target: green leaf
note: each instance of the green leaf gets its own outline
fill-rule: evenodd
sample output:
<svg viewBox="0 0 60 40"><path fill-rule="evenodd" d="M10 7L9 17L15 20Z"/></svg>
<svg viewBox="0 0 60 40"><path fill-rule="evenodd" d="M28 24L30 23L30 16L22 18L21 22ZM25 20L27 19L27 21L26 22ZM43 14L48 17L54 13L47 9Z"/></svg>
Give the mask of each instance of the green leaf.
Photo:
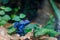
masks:
<svg viewBox="0 0 60 40"><path fill-rule="evenodd" d="M3 25L5 25L7 22L3 20L1 21L0 22L0 26Z"/></svg>
<svg viewBox="0 0 60 40"><path fill-rule="evenodd" d="M0 15L0 20L1 22L2 18Z"/></svg>
<svg viewBox="0 0 60 40"><path fill-rule="evenodd" d="M11 19L9 15L5 15L1 18L6 21L7 21Z"/></svg>
<svg viewBox="0 0 60 40"><path fill-rule="evenodd" d="M54 30L55 29L54 25L55 25L50 19L48 22L43 28L52 29Z"/></svg>
<svg viewBox="0 0 60 40"><path fill-rule="evenodd" d="M35 37L42 36L48 34L46 35L54 36L58 34L57 32L51 29L44 28L40 28L39 25L35 24L30 24L26 26L25 29L24 29L26 33L30 32L33 28L34 30L34 35Z"/></svg>
<svg viewBox="0 0 60 40"><path fill-rule="evenodd" d="M5 9L4 8L5 12L9 12L13 10L9 7L7 7Z"/></svg>
<svg viewBox="0 0 60 40"><path fill-rule="evenodd" d="M31 32L33 30L31 29L25 29L25 31L24 29L25 33Z"/></svg>
<svg viewBox="0 0 60 40"><path fill-rule="evenodd" d="M6 30L8 30L8 34L12 34L12 33L16 32L16 29L12 26L11 26Z"/></svg>
<svg viewBox="0 0 60 40"><path fill-rule="evenodd" d="M39 25L35 23L34 24L32 23L30 24L29 24L24 28L27 29L33 29L37 27L39 27Z"/></svg>
<svg viewBox="0 0 60 40"><path fill-rule="evenodd" d="M0 9L5 9L5 6L1 6Z"/></svg>
<svg viewBox="0 0 60 40"><path fill-rule="evenodd" d="M47 29L39 28L39 30L36 29L35 32L35 37L42 36L48 33L49 30Z"/></svg>
<svg viewBox="0 0 60 40"><path fill-rule="evenodd" d="M26 17L26 15L22 13L20 14L20 18L22 18L22 19Z"/></svg>
<svg viewBox="0 0 60 40"><path fill-rule="evenodd" d="M49 33L50 37L55 37L59 35L60 33L57 32L53 30L52 31L51 29Z"/></svg>
<svg viewBox="0 0 60 40"><path fill-rule="evenodd" d="M50 19L44 27L45 28L50 29L54 29L52 30L56 29L54 27L55 20L53 16L54 15L50 15Z"/></svg>
<svg viewBox="0 0 60 40"><path fill-rule="evenodd" d="M30 32L32 29L36 29L40 26L38 24L34 23L35 24L32 23L30 24L29 24L24 28L26 29L24 29L26 33Z"/></svg>
<svg viewBox="0 0 60 40"><path fill-rule="evenodd" d="M5 15L5 12L2 10L0 10L0 15Z"/></svg>
<svg viewBox="0 0 60 40"><path fill-rule="evenodd" d="M58 35L59 33L51 29L43 28L38 28L40 29L36 31L35 29L35 37L46 35L46 34L50 36L50 37L54 37Z"/></svg>
<svg viewBox="0 0 60 40"><path fill-rule="evenodd" d="M19 16L15 15L14 14L12 20L16 21L20 21L21 19L20 20Z"/></svg>

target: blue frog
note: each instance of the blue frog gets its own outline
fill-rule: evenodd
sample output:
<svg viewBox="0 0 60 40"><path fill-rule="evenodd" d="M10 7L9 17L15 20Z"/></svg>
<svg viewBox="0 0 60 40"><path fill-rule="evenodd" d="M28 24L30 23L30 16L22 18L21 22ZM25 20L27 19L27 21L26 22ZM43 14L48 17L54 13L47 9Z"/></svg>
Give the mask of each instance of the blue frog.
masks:
<svg viewBox="0 0 60 40"><path fill-rule="evenodd" d="M21 36L24 36L25 34L25 33L24 29L26 25L30 23L30 21L28 20L22 20L19 22L15 22L14 24L14 28L15 28L18 30L15 32Z"/></svg>

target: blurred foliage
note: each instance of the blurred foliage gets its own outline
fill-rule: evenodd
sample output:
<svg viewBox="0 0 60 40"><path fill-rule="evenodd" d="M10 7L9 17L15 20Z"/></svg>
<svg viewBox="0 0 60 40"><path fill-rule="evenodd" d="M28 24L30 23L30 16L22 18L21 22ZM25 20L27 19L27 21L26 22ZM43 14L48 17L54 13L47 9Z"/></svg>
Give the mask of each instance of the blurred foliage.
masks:
<svg viewBox="0 0 60 40"><path fill-rule="evenodd" d="M0 10L0 15L5 15L5 12L2 10Z"/></svg>
<svg viewBox="0 0 60 40"><path fill-rule="evenodd" d="M0 22L0 26L2 26L6 24L7 22L5 20L1 20Z"/></svg>
<svg viewBox="0 0 60 40"><path fill-rule="evenodd" d="M0 0L0 3L5 4L6 4L10 1L8 0Z"/></svg>
<svg viewBox="0 0 60 40"><path fill-rule="evenodd" d="M8 29L7 27L8 33L9 35L10 33L10 35L16 32L16 30L13 26L12 24L11 27L10 25Z"/></svg>
<svg viewBox="0 0 60 40"><path fill-rule="evenodd" d="M0 27L1 25L5 25L9 20L13 20L13 21L20 21L21 19L24 19L27 16L28 19L30 20L34 20L37 17L37 9L39 8L37 6L39 5L41 6L42 9L42 5L40 5L40 3L42 4L42 1L41 2L37 2L38 5L34 5L35 4L35 1L32 2L30 3L29 0L27 1L28 3L26 3L26 1L25 1L24 2L21 0L23 5L21 6L21 8L19 7L20 5L19 6L16 5L17 3L14 2L15 4L11 3L11 5L8 6L0 6L0 8L1 10L0 10L0 14L1 16L0 16ZM35 37L47 34L52 36L55 36L56 34L59 34L55 31L51 29L54 29L54 28L52 28L54 26L52 25L54 23L54 18L52 17L52 15L50 15L50 19L47 23L43 28L40 28L38 24L28 24L25 28L25 29L24 29L27 34L29 32L32 31L33 28L34 35ZM10 28L8 28L8 32L10 34L17 30L12 26L12 28L10 27ZM0 0L0 3L2 3L2 4L7 4L9 2L9 0ZM11 15L8 15L10 13ZM15 5L13 6L13 5ZM17 7L15 8L15 7ZM20 10L20 9L22 9ZM22 12L20 13L20 12ZM13 0L12 0L13 1ZM39 3L39 4L38 3ZM25 15L26 14L26 15Z"/></svg>
<svg viewBox="0 0 60 40"><path fill-rule="evenodd" d="M51 13L49 17L50 17L50 18L46 24L45 24L44 28L52 29L55 30L55 19L53 15Z"/></svg>
<svg viewBox="0 0 60 40"><path fill-rule="evenodd" d="M20 18L22 18L22 19L26 17L26 15L22 13L20 14Z"/></svg>
<svg viewBox="0 0 60 40"><path fill-rule="evenodd" d="M3 20L7 21L11 19L9 15L5 15L2 17L2 21Z"/></svg>
<svg viewBox="0 0 60 40"><path fill-rule="evenodd" d="M9 20L20 21L21 20L20 17L21 17L21 14L20 17L19 16L15 15L16 12L18 11L18 7L16 9L13 9L11 7L6 7L6 6L0 6L0 8L1 10L0 10L0 25L2 24L2 25L5 25L3 24L4 23L6 24ZM12 10L15 10L15 12L13 14L11 13L9 14L9 12L12 12ZM22 15L23 18L24 14ZM10 15L10 14L12 14ZM14 14L14 15L13 14ZM11 15L12 15L12 16Z"/></svg>
<svg viewBox="0 0 60 40"><path fill-rule="evenodd" d="M34 32L33 30L34 34L34 36L37 37L45 35L49 35L50 37L54 37L58 35L59 33L51 29L45 28L43 27L41 28L37 25L39 24L30 24L25 27L25 32L31 32L33 28Z"/></svg>
<svg viewBox="0 0 60 40"><path fill-rule="evenodd" d="M5 12L9 12L13 10L9 7L7 7L4 9Z"/></svg>
<svg viewBox="0 0 60 40"><path fill-rule="evenodd" d="M12 15L12 20L18 21L22 20L18 17L20 16L14 15Z"/></svg>

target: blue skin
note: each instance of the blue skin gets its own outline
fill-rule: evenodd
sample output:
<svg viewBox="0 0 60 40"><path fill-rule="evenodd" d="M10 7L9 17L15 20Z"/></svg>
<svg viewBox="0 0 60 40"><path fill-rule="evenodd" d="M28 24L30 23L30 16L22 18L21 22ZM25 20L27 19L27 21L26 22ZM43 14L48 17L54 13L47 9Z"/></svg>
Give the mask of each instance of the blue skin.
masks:
<svg viewBox="0 0 60 40"><path fill-rule="evenodd" d="M30 23L30 21L28 20L22 20L19 22L15 22L14 24L14 28L15 28L18 30L15 32L21 36L24 36L25 34L24 29L26 25Z"/></svg>

